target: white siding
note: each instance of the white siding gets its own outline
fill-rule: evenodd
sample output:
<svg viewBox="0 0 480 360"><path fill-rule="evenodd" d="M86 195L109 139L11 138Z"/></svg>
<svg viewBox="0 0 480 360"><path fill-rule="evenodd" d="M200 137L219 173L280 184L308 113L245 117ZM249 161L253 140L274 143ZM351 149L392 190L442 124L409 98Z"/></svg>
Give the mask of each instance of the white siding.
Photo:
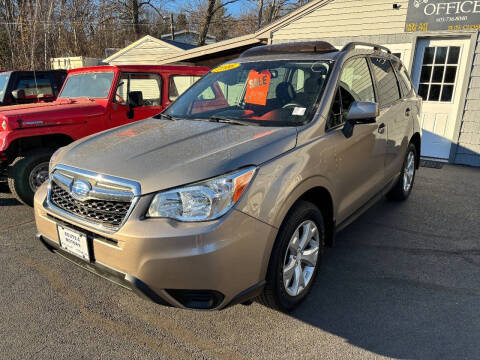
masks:
<svg viewBox="0 0 480 360"><path fill-rule="evenodd" d="M458 143L455 160L456 163L478 166L480 166L480 45L477 40L475 52L475 56L471 75L468 87L467 97Z"/></svg>
<svg viewBox="0 0 480 360"><path fill-rule="evenodd" d="M295 41L349 36L383 35L403 33L408 3L408 0L387 1L385 0L334 0L334 1L290 23L273 33L273 42ZM393 9L393 2L401 5L399 9Z"/></svg>
<svg viewBox="0 0 480 360"><path fill-rule="evenodd" d="M171 47L167 45L163 45L157 42L150 40L146 40L115 58L108 62L112 65L130 65L134 64L145 65L154 65L158 64L158 59L165 56L171 56L184 51L178 48Z"/></svg>

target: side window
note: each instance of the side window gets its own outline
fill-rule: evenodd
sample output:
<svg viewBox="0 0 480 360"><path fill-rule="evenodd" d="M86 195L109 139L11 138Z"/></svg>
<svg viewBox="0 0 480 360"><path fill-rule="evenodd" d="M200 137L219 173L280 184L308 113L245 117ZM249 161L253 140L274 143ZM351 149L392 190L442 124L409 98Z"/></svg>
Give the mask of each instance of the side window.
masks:
<svg viewBox="0 0 480 360"><path fill-rule="evenodd" d="M373 67L373 73L376 79L377 87L377 91L379 99L380 107L387 106L400 99L399 87L391 64L389 60L384 58L372 57L371 59Z"/></svg>
<svg viewBox="0 0 480 360"><path fill-rule="evenodd" d="M128 94L134 92L141 93L142 106L157 106L161 105L161 85L162 83L161 78L158 74L138 73L123 73L118 84L114 101L127 106Z"/></svg>
<svg viewBox="0 0 480 360"><path fill-rule="evenodd" d="M372 80L366 59L364 58L354 58L346 62L342 70L340 78L340 83L343 88L348 91L355 101L360 101L375 102L375 98Z"/></svg>
<svg viewBox="0 0 480 360"><path fill-rule="evenodd" d="M412 85L406 69L403 64L399 61L393 60L392 63L397 73L398 82L400 87L401 92L403 97L405 97L409 95L412 89Z"/></svg>
<svg viewBox="0 0 480 360"><path fill-rule="evenodd" d="M50 81L45 75L40 75L36 77L31 76L25 77L21 77L17 83L14 89L24 89L26 98L46 97L50 97L54 95L54 93Z"/></svg>
<svg viewBox="0 0 480 360"><path fill-rule="evenodd" d="M348 112L351 105L354 101L360 101L375 102L375 98L372 80L367 62L365 58L354 58L346 62L343 67L334 101L332 105L327 123L327 130L340 125L344 123L346 115Z"/></svg>
<svg viewBox="0 0 480 360"><path fill-rule="evenodd" d="M169 101L173 101L192 85L201 78L201 76L179 75L172 75L169 79Z"/></svg>

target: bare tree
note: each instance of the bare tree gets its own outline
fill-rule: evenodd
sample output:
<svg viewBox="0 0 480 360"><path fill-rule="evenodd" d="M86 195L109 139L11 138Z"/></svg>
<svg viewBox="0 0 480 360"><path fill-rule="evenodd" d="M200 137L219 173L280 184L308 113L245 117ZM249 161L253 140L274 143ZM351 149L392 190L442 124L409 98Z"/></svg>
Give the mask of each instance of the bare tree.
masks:
<svg viewBox="0 0 480 360"><path fill-rule="evenodd" d="M212 19L216 12L230 4L237 2L239 0L229 0L224 2L221 0L208 0L207 7L201 25L200 24L199 36L197 44L199 46L205 45L205 43L208 32Z"/></svg>

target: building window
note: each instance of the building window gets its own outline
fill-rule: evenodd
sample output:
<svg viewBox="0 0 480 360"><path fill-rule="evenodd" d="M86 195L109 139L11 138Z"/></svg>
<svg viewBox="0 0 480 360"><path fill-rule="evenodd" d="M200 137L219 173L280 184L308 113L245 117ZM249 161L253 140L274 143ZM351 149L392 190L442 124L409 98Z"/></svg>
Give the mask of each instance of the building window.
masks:
<svg viewBox="0 0 480 360"><path fill-rule="evenodd" d="M451 102L453 96L455 83L458 67L460 51L460 47L456 46L448 47L426 47L424 51L422 66L418 91L418 94L426 101Z"/></svg>

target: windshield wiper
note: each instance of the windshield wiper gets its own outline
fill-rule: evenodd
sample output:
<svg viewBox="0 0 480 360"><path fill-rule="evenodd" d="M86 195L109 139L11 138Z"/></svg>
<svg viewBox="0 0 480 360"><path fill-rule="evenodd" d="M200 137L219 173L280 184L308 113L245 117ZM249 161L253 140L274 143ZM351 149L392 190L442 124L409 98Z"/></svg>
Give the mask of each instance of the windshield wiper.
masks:
<svg viewBox="0 0 480 360"><path fill-rule="evenodd" d="M243 125L241 126L251 125L251 123L246 121L236 120L231 119L227 118L213 116L207 119L211 122L226 123L236 125Z"/></svg>
<svg viewBox="0 0 480 360"><path fill-rule="evenodd" d="M172 116L168 114L161 113L159 114L153 117L156 117L154 118L162 117L166 118L168 120L172 121L176 121L177 119Z"/></svg>

